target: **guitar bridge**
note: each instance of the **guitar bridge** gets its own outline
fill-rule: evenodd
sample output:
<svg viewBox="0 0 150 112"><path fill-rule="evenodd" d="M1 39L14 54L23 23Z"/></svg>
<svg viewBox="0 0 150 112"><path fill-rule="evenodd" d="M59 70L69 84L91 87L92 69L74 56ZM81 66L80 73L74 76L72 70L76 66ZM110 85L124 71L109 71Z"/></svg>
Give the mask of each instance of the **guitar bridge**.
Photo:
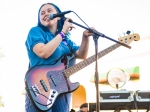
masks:
<svg viewBox="0 0 150 112"><path fill-rule="evenodd" d="M32 90L35 96L37 96L41 93L37 85L33 85L35 86L32 86Z"/></svg>

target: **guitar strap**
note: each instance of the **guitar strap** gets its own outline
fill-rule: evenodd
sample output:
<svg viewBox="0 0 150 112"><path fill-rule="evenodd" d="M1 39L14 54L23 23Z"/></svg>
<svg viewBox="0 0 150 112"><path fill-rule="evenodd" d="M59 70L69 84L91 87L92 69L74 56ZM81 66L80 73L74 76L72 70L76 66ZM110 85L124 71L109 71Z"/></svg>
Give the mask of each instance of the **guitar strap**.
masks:
<svg viewBox="0 0 150 112"><path fill-rule="evenodd" d="M70 108L69 107L69 103L67 98L67 94L64 94L65 98L68 108L69 110ZM67 44L66 44L72 53L75 55L73 51L69 45ZM70 92L69 94L71 94Z"/></svg>
<svg viewBox="0 0 150 112"><path fill-rule="evenodd" d="M74 53L70 46L67 44L67 45L72 53L74 54Z"/></svg>

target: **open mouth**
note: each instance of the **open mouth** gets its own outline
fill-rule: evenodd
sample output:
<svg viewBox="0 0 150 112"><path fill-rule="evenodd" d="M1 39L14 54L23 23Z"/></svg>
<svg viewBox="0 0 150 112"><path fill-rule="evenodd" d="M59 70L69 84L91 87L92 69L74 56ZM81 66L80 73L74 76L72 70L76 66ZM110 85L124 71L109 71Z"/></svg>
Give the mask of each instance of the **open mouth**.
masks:
<svg viewBox="0 0 150 112"><path fill-rule="evenodd" d="M50 18L46 17L42 19L45 21L49 21L49 19Z"/></svg>

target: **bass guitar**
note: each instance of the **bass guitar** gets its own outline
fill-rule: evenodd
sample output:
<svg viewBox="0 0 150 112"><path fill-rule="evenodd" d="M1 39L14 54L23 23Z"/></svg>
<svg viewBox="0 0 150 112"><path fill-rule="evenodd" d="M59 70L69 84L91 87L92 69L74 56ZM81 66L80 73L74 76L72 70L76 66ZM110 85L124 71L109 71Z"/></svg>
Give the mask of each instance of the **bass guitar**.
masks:
<svg viewBox="0 0 150 112"><path fill-rule="evenodd" d="M71 81L69 81L69 77L80 70L84 68L92 63L96 60L94 55L76 64L75 63L75 59L73 55L66 55L62 57L53 65L43 65L35 66L31 68L26 72L25 77L25 82L26 90L31 100L35 106L39 109L43 111L46 111L50 109L53 105L57 97L61 94L69 93L75 91L79 86L80 85L79 82L71 83ZM134 40L134 41L138 41L140 38L140 36L136 33L132 34L129 34L123 37L119 37L118 41L128 45L129 44ZM110 52L111 52L122 45L119 44L117 43L97 53L97 55L98 59L104 56ZM75 65L70 65L73 64Z"/></svg>

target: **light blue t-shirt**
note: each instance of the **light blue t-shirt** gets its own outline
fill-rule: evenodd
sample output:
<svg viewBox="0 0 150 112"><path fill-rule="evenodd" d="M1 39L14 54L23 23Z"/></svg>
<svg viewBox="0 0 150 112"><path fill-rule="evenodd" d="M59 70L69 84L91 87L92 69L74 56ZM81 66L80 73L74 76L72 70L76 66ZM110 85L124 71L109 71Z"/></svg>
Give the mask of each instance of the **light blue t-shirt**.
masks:
<svg viewBox="0 0 150 112"><path fill-rule="evenodd" d="M37 65L49 64L49 65L53 64L57 60L64 55L67 54L71 53L71 51L72 50L75 53L79 48L79 46L77 46L74 42L70 40L69 35L66 36L66 38L67 46L64 42L61 42L60 44L54 52L49 58L45 59L41 58L33 52L33 47L38 43L43 43L45 44L52 40L52 39L56 36L49 31L44 32L41 28L37 26L32 28L31 28L27 37L27 39L25 43L27 51L30 64L30 68ZM69 45L70 46L71 50L70 50L68 46L67 45Z"/></svg>

